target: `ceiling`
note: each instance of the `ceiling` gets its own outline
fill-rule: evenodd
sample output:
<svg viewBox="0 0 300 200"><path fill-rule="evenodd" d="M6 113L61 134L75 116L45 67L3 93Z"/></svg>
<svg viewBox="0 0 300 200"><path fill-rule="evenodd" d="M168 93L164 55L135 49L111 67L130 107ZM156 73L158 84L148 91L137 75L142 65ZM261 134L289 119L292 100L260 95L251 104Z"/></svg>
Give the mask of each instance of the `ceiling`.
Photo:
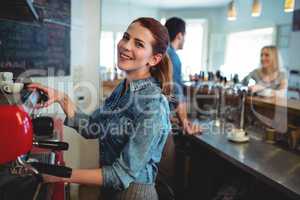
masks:
<svg viewBox="0 0 300 200"><path fill-rule="evenodd" d="M123 2L121 3L135 4L152 7L162 8L166 8L168 9L173 8L177 8L196 7L220 7L228 4L231 0L114 0L116 1Z"/></svg>

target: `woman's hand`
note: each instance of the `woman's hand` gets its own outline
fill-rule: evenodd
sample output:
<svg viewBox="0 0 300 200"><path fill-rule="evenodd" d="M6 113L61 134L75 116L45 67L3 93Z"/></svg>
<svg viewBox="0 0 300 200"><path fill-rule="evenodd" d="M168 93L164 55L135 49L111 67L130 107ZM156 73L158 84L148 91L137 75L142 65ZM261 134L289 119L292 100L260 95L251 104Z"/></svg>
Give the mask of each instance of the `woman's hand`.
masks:
<svg viewBox="0 0 300 200"><path fill-rule="evenodd" d="M59 91L52 88L47 87L36 83L32 83L27 86L28 89L31 90L37 89L43 91L48 97L48 101L46 102L42 105L38 105L38 107L47 107L52 104L56 102L59 102L64 98L65 94Z"/></svg>
<svg viewBox="0 0 300 200"><path fill-rule="evenodd" d="M36 83L33 83L29 85L26 87L33 90L36 89L43 91L48 97L48 101L46 102L42 105L38 105L38 107L47 107L52 104L56 102L58 102L62 108L67 117L72 118L75 114L76 110L76 106L66 94L55 89L44 86L41 85Z"/></svg>
<svg viewBox="0 0 300 200"><path fill-rule="evenodd" d="M185 133L189 135L199 134L203 131L202 130L201 126L197 124L190 121L190 120L187 119L183 121L182 124L184 132Z"/></svg>
<svg viewBox="0 0 300 200"><path fill-rule="evenodd" d="M261 85L257 84L256 84L252 86L249 86L249 90L253 93L261 91L265 89L266 88Z"/></svg>

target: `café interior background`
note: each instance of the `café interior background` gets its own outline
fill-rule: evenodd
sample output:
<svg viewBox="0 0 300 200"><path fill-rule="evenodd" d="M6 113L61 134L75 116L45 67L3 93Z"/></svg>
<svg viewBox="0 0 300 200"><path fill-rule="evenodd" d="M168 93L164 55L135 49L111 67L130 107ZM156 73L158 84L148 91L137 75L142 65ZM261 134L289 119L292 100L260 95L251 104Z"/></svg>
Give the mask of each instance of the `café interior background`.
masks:
<svg viewBox="0 0 300 200"><path fill-rule="evenodd" d="M185 48L180 54L183 64L184 79L187 80L189 74L199 73L201 71L214 71L219 69L230 78L232 72L239 73L240 78L259 65L259 52L262 45L273 44L278 46L282 56L283 66L286 70L300 70L299 50L300 42L300 32L292 31L292 24L293 12L284 12L284 0L260 0L261 12L259 16L255 17L251 16L253 0L235 0L234 5L236 9L237 15L235 20L228 20L227 16L229 0L184 1L176 0L145 0L141 1L127 0L72 0L71 5L71 76L57 77L37 78L33 80L65 90L80 106L90 112L100 105L103 99L103 92L101 88L102 80L112 79L116 62L115 46L130 22L138 17L145 16L153 17L162 21L173 16L182 17L188 22L187 34ZM82 139L69 128L65 128L65 140L70 143L70 150L64 154L67 165L73 167L90 168L98 166L97 141L89 141ZM95 88L93 95L81 88L74 90L69 88L79 83L92 83ZM63 113L57 105L49 108L45 112ZM291 87L300 87L298 83L289 78ZM90 98L97 98L96 104L89 105ZM295 0L295 9L300 9L300 1ZM240 38L246 38L248 43L242 43ZM68 87L62 87L63 83L67 83ZM81 96L86 96L83 100L79 100Z"/></svg>

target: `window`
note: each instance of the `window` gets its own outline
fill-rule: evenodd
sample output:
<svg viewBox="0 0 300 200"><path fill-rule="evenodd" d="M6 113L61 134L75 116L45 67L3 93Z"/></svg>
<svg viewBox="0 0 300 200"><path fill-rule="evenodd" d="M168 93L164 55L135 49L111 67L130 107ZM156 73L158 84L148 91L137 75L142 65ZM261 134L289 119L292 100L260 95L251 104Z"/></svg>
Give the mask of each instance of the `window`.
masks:
<svg viewBox="0 0 300 200"><path fill-rule="evenodd" d="M182 68L183 80L188 80L189 75L192 74L198 73L202 70L206 70L206 54L207 56L206 48L207 44L203 41L207 41L207 24L206 20L198 19L187 19L186 22L186 30L185 43L183 49L178 51L178 54L181 60L182 64Z"/></svg>
<svg viewBox="0 0 300 200"><path fill-rule="evenodd" d="M111 79L113 75L111 74L114 72L117 62L117 45L123 35L123 33L119 32L103 31L101 32L100 47L100 71L102 71L102 73L106 73L106 72L110 73L109 77L105 77L108 79ZM120 74L122 73L118 68L116 73Z"/></svg>
<svg viewBox="0 0 300 200"><path fill-rule="evenodd" d="M109 72L109 69L112 70L114 66L114 36L113 32L103 31L101 32L100 45L100 66L108 70Z"/></svg>
<svg viewBox="0 0 300 200"><path fill-rule="evenodd" d="M117 55L118 57L117 52L117 46L119 42L122 38L124 33L122 32L119 32L115 33L115 44L114 42L115 47L114 52L115 52L114 57L115 67L117 64ZM122 73L122 71L118 69L117 68L117 73L120 74Z"/></svg>
<svg viewBox="0 0 300 200"><path fill-rule="evenodd" d="M275 43L275 28L271 27L271 28L256 29L254 30L232 33L228 35L227 40L225 60L225 64L219 69L228 77L235 73L237 73L241 79L247 75L247 74L259 66L260 62L260 52L262 47L267 45L271 45Z"/></svg>

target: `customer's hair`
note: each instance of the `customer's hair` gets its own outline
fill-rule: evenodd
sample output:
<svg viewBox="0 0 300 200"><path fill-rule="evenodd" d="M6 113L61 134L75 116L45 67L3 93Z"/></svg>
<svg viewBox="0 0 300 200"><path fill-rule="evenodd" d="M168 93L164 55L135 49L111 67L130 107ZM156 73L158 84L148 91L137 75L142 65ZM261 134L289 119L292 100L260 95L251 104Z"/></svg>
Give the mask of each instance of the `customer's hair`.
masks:
<svg viewBox="0 0 300 200"><path fill-rule="evenodd" d="M186 28L186 24L184 20L180 18L176 17L171 17L173 18L170 18L166 21L165 26L168 30L169 36L171 43L175 38L178 33L180 33L185 34Z"/></svg>
<svg viewBox="0 0 300 200"><path fill-rule="evenodd" d="M158 21L152 18L144 17L135 20L131 23L139 22L142 26L150 31L154 39L154 41L152 44L153 51L153 55L158 54L162 54L162 60L155 66L150 68L151 75L160 81L161 86L163 94L167 95L168 97L171 93L172 71L172 64L166 52L167 49L169 44L169 38L167 29Z"/></svg>
<svg viewBox="0 0 300 200"><path fill-rule="evenodd" d="M277 47L273 45L268 45L270 46L265 46L261 49L261 53L263 50L267 50L269 53L271 57L272 65L272 69L262 69L262 72L265 74L277 72L280 70L279 57L279 53Z"/></svg>

